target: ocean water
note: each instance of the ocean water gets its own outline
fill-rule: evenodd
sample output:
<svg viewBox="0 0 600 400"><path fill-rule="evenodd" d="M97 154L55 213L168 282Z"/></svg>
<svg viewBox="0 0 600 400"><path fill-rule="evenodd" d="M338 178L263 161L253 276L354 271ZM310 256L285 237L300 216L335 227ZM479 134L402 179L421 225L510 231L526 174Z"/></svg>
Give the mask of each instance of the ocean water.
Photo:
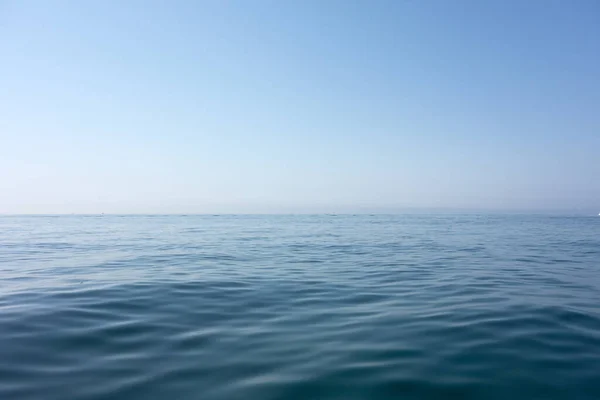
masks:
<svg viewBox="0 0 600 400"><path fill-rule="evenodd" d="M519 399L600 399L600 217L531 215L324 215L312 216L0 216L0 399L168 399Z"/></svg>

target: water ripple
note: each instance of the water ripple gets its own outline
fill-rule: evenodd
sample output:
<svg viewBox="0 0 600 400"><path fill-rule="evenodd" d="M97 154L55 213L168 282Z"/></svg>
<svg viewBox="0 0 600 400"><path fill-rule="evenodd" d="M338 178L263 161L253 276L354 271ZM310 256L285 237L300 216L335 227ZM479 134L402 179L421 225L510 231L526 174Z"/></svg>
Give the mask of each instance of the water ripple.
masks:
<svg viewBox="0 0 600 400"><path fill-rule="evenodd" d="M0 399L188 399L441 399L452 398L477 399L600 399L597 375L600 367L600 283L598 279L600 225L596 219L531 216L210 216L0 217L0 333Z"/></svg>

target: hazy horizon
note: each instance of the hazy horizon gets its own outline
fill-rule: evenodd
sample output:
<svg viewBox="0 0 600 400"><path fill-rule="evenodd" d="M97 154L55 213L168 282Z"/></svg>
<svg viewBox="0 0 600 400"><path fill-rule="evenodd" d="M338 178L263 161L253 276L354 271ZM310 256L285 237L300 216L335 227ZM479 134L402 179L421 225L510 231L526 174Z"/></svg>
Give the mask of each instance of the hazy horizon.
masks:
<svg viewBox="0 0 600 400"><path fill-rule="evenodd" d="M590 0L567 2L555 0L488 2L400 1L354 2L338 1L256 2L176 1L80 2L0 1L0 85L0 214L201 214L388 213L392 210L474 210L501 212L558 212L596 215L600 210L600 112L600 3Z"/></svg>
<svg viewBox="0 0 600 400"><path fill-rule="evenodd" d="M242 212L228 211L224 210L212 212L145 212L141 211L121 212L76 212L66 213L62 212L50 213L0 213L0 216L237 216L275 216L298 215L337 215L341 216L362 215L402 215L421 214L428 215L432 214L447 215L536 215L571 216L597 216L598 214L595 210L575 209L499 209L473 208L469 209L461 208L430 208L424 207L402 208L313 208L290 207L289 209L283 209L273 212L266 209L252 209Z"/></svg>

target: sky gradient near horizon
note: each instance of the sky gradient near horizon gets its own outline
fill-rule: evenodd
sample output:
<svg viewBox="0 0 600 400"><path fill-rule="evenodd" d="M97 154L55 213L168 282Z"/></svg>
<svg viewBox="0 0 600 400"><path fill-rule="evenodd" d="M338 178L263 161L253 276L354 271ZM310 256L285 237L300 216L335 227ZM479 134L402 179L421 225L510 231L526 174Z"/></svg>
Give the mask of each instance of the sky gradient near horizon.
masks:
<svg viewBox="0 0 600 400"><path fill-rule="evenodd" d="M600 212L600 5L596 0L460 1L265 1L22 1L0 0L0 213L163 213L330 212L391 211L408 207L546 211L551 209Z"/></svg>

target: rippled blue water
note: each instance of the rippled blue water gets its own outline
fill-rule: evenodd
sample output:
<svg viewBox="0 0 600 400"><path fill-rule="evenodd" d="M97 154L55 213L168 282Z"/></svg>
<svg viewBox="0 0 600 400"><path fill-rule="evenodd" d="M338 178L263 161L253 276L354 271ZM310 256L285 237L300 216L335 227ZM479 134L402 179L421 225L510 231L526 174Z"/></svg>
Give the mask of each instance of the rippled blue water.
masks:
<svg viewBox="0 0 600 400"><path fill-rule="evenodd" d="M509 215L380 215L376 216L118 216L0 217L0 399L469 399L600 399L600 218Z"/></svg>

